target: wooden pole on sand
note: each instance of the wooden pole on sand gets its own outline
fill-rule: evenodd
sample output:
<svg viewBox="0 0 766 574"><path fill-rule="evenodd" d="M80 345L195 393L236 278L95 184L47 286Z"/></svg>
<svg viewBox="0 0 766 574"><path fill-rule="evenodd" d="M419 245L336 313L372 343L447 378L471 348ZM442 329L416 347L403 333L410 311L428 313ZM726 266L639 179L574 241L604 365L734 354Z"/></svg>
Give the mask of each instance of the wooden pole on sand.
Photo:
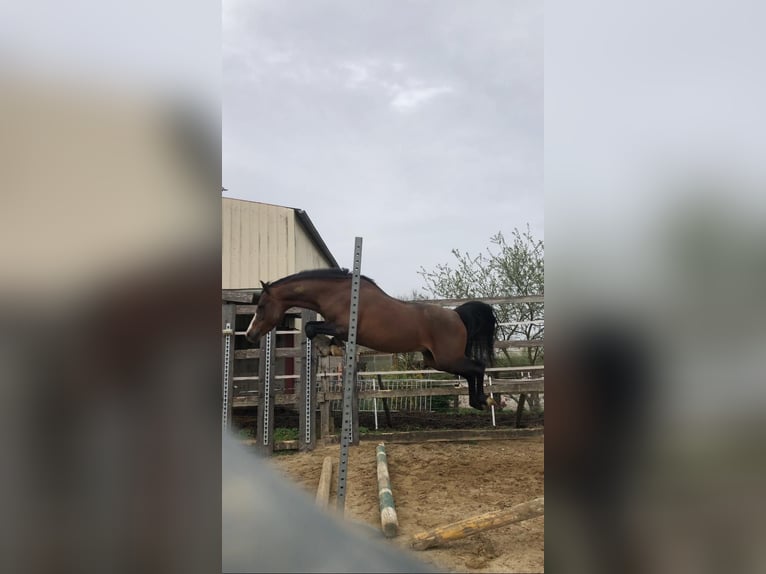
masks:
<svg viewBox="0 0 766 574"><path fill-rule="evenodd" d="M416 550L424 550L449 541L461 539L470 536L479 532L497 528L513 523L527 520L544 514L544 496L533 500L504 509L499 510L466 519L416 534L410 539L410 546Z"/></svg>
<svg viewBox="0 0 766 574"><path fill-rule="evenodd" d="M381 525L383 533L387 537L393 537L397 535L398 531L398 518L394 507L394 503L387 463L387 458L384 443L380 443L376 449L379 505L381 516Z"/></svg>
<svg viewBox="0 0 766 574"><path fill-rule="evenodd" d="M331 456L326 456L323 461L322 469L316 495L316 505L323 509L327 509L329 502L332 471L333 464Z"/></svg>

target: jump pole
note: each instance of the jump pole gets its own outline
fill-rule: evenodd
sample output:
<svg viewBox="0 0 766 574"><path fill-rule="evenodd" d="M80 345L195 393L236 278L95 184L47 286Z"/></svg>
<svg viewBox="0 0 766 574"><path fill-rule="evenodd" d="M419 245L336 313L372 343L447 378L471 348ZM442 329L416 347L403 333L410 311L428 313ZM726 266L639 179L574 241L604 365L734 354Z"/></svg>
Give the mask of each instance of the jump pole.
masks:
<svg viewBox="0 0 766 574"><path fill-rule="evenodd" d="M395 537L398 533L398 520L394 505L394 502L387 462L387 457L384 443L379 443L376 448L377 472L379 503L381 518L381 527L383 532L386 537Z"/></svg>
<svg viewBox="0 0 766 574"><path fill-rule="evenodd" d="M512 523L521 522L544 514L544 497L540 497L533 500L507 508L469 518L450 524L416 534L410 539L410 546L416 550L425 550L432 547L437 546L449 541L465 538L476 533L501 527Z"/></svg>
<svg viewBox="0 0 766 574"><path fill-rule="evenodd" d="M315 500L317 506L324 510L328 508L329 501L332 471L333 464L330 456L323 457L324 458Z"/></svg>
<svg viewBox="0 0 766 574"><path fill-rule="evenodd" d="M494 427L496 427L496 423L495 408L494 404L491 405L492 425ZM492 379L491 375L488 378L488 385L490 388L490 392L491 394Z"/></svg>
<svg viewBox="0 0 766 574"><path fill-rule="evenodd" d="M340 453L338 473L337 508L341 515L344 513L349 445L354 441L353 414L353 403L355 396L354 389L356 382L356 344L361 271L362 237L356 237L355 242L353 271L351 285L351 295L349 315L349 330L346 346L343 379L343 408L342 427L340 439Z"/></svg>

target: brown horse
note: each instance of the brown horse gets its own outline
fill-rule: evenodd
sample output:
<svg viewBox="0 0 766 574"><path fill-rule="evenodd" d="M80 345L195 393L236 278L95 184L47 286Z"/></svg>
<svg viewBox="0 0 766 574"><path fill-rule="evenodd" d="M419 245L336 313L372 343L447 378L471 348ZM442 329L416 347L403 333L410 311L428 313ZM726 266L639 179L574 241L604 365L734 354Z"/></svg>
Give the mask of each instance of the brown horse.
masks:
<svg viewBox="0 0 766 574"><path fill-rule="evenodd" d="M476 301L467 302L453 310L431 304L401 301L389 296L370 279L362 275L360 286L357 337L358 344L383 352L393 353L422 351L425 366L464 377L468 381L470 406L480 410L496 403L484 394L483 383L485 368L493 362L496 318L490 305ZM347 269L321 269L302 272L282 278L272 283L262 283L263 290L258 300L256 312L245 335L249 341L256 342L281 322L287 310L292 307L306 308L320 313L325 320L308 322L305 326L306 335L311 339L320 333L346 341L348 334L352 276Z"/></svg>

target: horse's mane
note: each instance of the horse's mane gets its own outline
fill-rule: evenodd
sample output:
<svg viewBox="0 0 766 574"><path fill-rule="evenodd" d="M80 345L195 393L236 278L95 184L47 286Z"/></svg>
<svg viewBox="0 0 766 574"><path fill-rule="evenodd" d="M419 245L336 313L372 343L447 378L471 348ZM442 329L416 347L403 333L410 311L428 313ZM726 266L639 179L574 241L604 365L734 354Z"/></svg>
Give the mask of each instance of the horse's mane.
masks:
<svg viewBox="0 0 766 574"><path fill-rule="evenodd" d="M289 282L311 279L336 280L348 279L352 277L352 273L346 268L327 268L323 269L318 269L302 271L277 280L268 284L271 286L277 286ZM375 281L366 276L362 275L361 278L368 281L376 286Z"/></svg>

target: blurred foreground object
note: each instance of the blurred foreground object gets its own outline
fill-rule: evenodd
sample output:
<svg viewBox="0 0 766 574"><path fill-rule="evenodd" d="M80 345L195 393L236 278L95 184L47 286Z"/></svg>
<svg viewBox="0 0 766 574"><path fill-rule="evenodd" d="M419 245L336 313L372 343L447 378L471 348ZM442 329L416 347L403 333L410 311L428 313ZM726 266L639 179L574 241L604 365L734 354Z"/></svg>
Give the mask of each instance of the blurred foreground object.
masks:
<svg viewBox="0 0 766 574"><path fill-rule="evenodd" d="M220 98L220 3L196 2L131 3L80 1L66 5L45 1L0 6L0 311L0 561L0 572L214 572L220 567L220 333L217 307L220 296Z"/></svg>
<svg viewBox="0 0 766 574"><path fill-rule="evenodd" d="M217 130L204 112L188 106L185 97L159 99L142 93L18 76L5 79L0 101L4 126L0 133L0 187L3 191L0 213L0 449L5 454L0 477L0 572L170 572L215 571L220 565L220 331L217 307L220 296L220 174Z"/></svg>
<svg viewBox="0 0 766 574"><path fill-rule="evenodd" d="M5 83L0 95L0 112L5 119L0 135L0 180L3 191L0 213L0 266L2 270L1 305L13 296L54 305L98 287L98 282L124 274L126 270L151 265L191 253L214 253L220 242L220 199L214 191L220 183L215 127L206 123L206 117L180 101L153 99L144 95L96 91L36 80Z"/></svg>
<svg viewBox="0 0 766 574"><path fill-rule="evenodd" d="M382 534L372 527L363 528L317 508L315 502L308 494L286 481L270 465L268 459L259 458L227 435L223 445L222 571L227 572L259 572L270 573L293 572L371 573L384 572L418 573L436 572L433 568L421 562L407 550L384 542Z"/></svg>
<svg viewBox="0 0 766 574"><path fill-rule="evenodd" d="M766 390L763 355L766 344L766 176L763 148L766 90L762 61L766 38L754 23L765 21L766 4L742 1L734 11L726 2L644 2L632 5L588 1L575 3L546 1L545 80L546 312L546 570L579 574L728 572L766 572L766 497L762 494L766 483Z"/></svg>

